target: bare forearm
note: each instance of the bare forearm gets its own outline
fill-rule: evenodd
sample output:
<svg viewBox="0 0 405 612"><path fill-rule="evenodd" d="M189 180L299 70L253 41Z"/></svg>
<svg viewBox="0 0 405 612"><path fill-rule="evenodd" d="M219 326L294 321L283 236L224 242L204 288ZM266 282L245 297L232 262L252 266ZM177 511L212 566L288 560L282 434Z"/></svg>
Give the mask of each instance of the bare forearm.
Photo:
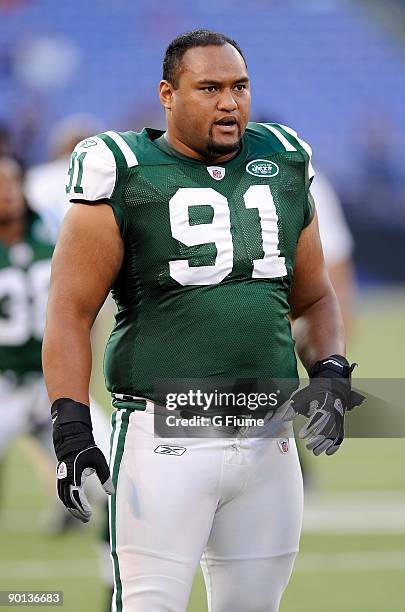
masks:
<svg viewBox="0 0 405 612"><path fill-rule="evenodd" d="M90 327L87 322L79 320L72 315L62 313L48 318L43 344L43 369L49 397L51 402L61 397L68 397L74 400L89 405L89 388L92 360L90 337Z"/></svg>
<svg viewBox="0 0 405 612"><path fill-rule="evenodd" d="M326 294L320 299L314 303L292 321L292 331L296 344L296 348L298 355L304 366L308 370L317 361L325 358L333 354L345 355L346 348L344 327L342 317L337 299L333 291Z"/></svg>

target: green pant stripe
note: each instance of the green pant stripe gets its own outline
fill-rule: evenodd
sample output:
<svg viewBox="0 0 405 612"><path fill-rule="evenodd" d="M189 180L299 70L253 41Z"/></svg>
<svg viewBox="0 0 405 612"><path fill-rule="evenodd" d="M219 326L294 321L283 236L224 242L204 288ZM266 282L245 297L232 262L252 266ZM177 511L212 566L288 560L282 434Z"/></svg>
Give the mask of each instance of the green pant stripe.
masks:
<svg viewBox="0 0 405 612"><path fill-rule="evenodd" d="M112 474L112 480L115 491L111 498L110 513L111 547L111 553L113 562L115 586L114 598L115 597L116 612L122 612L122 585L120 575L119 563L116 548L116 540L117 536L116 529L116 499L119 471L125 444L125 440L129 422L131 411L120 411L121 421L115 456L111 456ZM111 454L115 430L116 429L117 413L114 413L112 419L113 429L111 439Z"/></svg>
<svg viewBox="0 0 405 612"><path fill-rule="evenodd" d="M113 460L112 454L113 446L113 442L116 426L116 417L117 413L113 411L111 418L111 424L112 428L110 438L110 446L109 450L110 452L109 456L110 464L110 470L112 470L113 466L112 462Z"/></svg>

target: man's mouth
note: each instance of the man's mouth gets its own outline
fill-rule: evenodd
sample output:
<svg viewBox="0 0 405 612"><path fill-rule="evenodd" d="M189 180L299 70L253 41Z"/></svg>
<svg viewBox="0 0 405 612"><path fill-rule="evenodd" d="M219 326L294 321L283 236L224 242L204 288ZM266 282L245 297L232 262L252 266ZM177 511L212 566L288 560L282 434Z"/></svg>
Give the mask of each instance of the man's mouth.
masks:
<svg viewBox="0 0 405 612"><path fill-rule="evenodd" d="M236 119L231 117L226 117L228 118L223 118L213 123L222 133L231 133L235 131L237 129L238 125Z"/></svg>
<svg viewBox="0 0 405 612"><path fill-rule="evenodd" d="M229 117L227 118L223 118L215 122L216 125L221 125L228 126L237 125L237 122L235 118Z"/></svg>

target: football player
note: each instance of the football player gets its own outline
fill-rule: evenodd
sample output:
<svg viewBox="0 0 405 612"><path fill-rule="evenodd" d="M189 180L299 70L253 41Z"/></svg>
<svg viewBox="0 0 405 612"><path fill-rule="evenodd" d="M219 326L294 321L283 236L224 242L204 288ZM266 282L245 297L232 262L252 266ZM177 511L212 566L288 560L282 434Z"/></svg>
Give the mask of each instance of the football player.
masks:
<svg viewBox="0 0 405 612"><path fill-rule="evenodd" d="M290 420L299 412L309 418L302 433L315 454L336 452L343 439L345 413L356 401L351 392L351 367L345 357L345 341L340 311L325 268L310 187L313 175L310 147L289 128L280 125L249 123L250 85L246 61L237 43L223 34L201 30L179 36L169 45L164 60L159 96L168 120L166 132L147 128L138 133L108 131L83 141L74 149L66 188L73 204L65 220L55 253L43 357L47 385L52 404L55 449L59 460L58 491L62 502L86 522L92 511L82 500L83 477L94 469L110 498L111 547L115 576L114 611L185 611L198 562L202 562L211 612L276 611L290 576L298 549L302 515L302 479ZM179 427L168 440L155 425L165 418L165 391L159 383L163 379L199 379L215 388L219 379L234 380L234 389L253 388L258 380L285 380L278 408L267 407L261 426L227 428L208 424L209 436L184 436ZM111 289L119 310L105 353L105 378L114 402L110 471L93 438L88 391L91 366L90 332L94 319ZM310 376L310 388L297 392L287 411L284 403L298 386L295 347ZM195 412L191 402L181 411L189 417ZM221 404L204 414L223 414Z"/></svg>
<svg viewBox="0 0 405 612"><path fill-rule="evenodd" d="M18 164L13 158L3 157L0 161L0 387L3 410L0 429L0 457L4 454L9 444L21 433L33 433L53 460L52 428L49 423L49 402L42 374L41 351L50 278L51 260L54 248L48 226L44 224L41 217L28 206L24 196L22 173ZM97 439L106 452L108 446L108 431L104 414L99 406L95 404Z"/></svg>
<svg viewBox="0 0 405 612"><path fill-rule="evenodd" d="M40 216L27 205L24 195L22 175L18 163L12 158L0 156L0 397L1 401L0 442L0 464L9 446L19 435L28 434L36 441L43 452L45 472L51 479L54 471L54 450L52 442L52 427L49 421L49 401L42 375L41 350L50 277L51 262L54 246L47 227ZM95 418L95 434L99 444L107 453L109 435L107 418L101 407L93 401L92 407ZM46 526L57 533L69 525L69 512L51 512ZM104 496L100 496L100 487L94 481L91 491L91 498L104 506ZM105 544L101 543L100 548L102 565L105 566ZM104 570L105 581L110 588L111 578Z"/></svg>
<svg viewBox="0 0 405 612"><path fill-rule="evenodd" d="M42 375L41 348L50 275L51 259L54 247L51 243L46 229L39 216L28 208L24 198L21 171L16 161L4 156L0 161L0 345L0 386L1 398L0 457L4 454L8 445L21 433L32 431L52 455L52 443L51 430L46 416L48 400Z"/></svg>
<svg viewBox="0 0 405 612"><path fill-rule="evenodd" d="M66 116L54 125L51 133L50 142L51 159L46 162L28 169L25 178L25 191L30 205L46 222L52 237L55 241L65 214L69 206L65 189L65 179L67 170L69 166L70 154L76 144L90 135L102 129L97 118L87 114L80 113Z"/></svg>

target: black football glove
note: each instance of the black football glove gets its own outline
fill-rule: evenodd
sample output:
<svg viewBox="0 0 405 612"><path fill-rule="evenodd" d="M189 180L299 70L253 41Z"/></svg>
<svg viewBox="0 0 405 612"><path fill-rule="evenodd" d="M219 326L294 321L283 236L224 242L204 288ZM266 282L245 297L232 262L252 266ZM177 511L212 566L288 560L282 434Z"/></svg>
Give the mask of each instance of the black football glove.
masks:
<svg viewBox="0 0 405 612"><path fill-rule="evenodd" d="M57 471L57 486L58 496L73 516L85 523L89 521L92 513L91 507L84 492L84 484L87 477L96 472L104 490L110 496L114 491L107 462L101 450L96 446L92 432L92 425L89 406L67 398L60 398L53 403L51 410L53 426L53 441L56 455L58 460Z"/></svg>
<svg viewBox="0 0 405 612"><path fill-rule="evenodd" d="M352 409L363 402L365 397L351 389L351 374L356 364L351 365L342 355L333 355L314 364L309 373L310 380L308 386L298 391L292 396L290 405L284 416L284 420L291 420L299 414L308 417L308 421L301 429L298 434L301 439L307 438L306 448L317 455L325 451L327 455L333 455L340 447L344 438L344 420L346 411Z"/></svg>

